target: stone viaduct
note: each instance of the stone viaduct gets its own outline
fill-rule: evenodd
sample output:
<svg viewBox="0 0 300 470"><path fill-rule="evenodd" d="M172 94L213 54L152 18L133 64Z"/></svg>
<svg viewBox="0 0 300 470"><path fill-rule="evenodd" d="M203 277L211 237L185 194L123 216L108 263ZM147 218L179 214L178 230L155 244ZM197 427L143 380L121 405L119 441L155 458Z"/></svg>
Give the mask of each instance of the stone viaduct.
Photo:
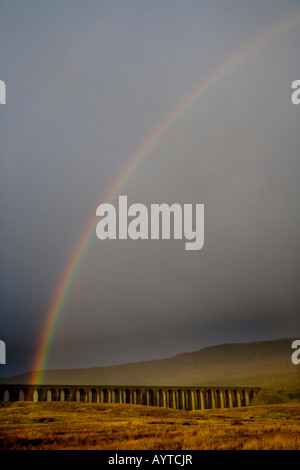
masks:
<svg viewBox="0 0 300 470"><path fill-rule="evenodd" d="M18 401L78 401L88 403L117 403L143 405L165 407L182 410L195 410L247 406L260 389L259 387L205 387L143 386L109 386L49 385L14 385L0 384L0 401L7 401L11 402Z"/></svg>

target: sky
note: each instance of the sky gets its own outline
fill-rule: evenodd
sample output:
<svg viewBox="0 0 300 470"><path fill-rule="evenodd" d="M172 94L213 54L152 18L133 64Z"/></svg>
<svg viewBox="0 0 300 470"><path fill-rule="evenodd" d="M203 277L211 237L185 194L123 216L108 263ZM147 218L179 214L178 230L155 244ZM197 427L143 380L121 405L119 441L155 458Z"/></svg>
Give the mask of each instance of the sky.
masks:
<svg viewBox="0 0 300 470"><path fill-rule="evenodd" d="M215 0L124 0L120 1L84 0L13 0L0 2L0 79L6 83L6 105L0 105L1 290L0 339L6 343L6 365L0 365L0 377L22 373L32 369L47 315L65 269L84 231L93 219L97 224L96 209L138 150L165 118L212 74L244 50L243 59L235 62L181 112L123 184L112 203L117 207L117 195L126 195L129 204L140 203L149 207L154 203L205 204L205 240L202 250L186 251L183 240L99 240L94 232L75 274L52 335L46 367L50 369L92 367L163 358L217 344L295 337L300 334L299 243L300 236L299 187L300 107L291 102L291 83L300 78L300 2L287 0ZM247 54L247 45L252 44L289 17L299 18L298 22Z"/></svg>

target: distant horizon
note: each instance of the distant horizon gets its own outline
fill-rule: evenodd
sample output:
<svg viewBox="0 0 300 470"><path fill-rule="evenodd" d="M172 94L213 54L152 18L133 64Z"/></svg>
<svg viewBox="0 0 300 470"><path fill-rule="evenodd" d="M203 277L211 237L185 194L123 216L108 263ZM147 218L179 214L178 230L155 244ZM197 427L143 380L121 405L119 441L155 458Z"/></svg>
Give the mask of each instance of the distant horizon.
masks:
<svg viewBox="0 0 300 470"><path fill-rule="evenodd" d="M239 342L223 342L215 344L201 347L203 348L188 351L184 351L168 356L158 358L154 359L146 359L139 361L122 362L118 363L105 365L95 366L78 367L62 368L57 368L45 369L44 372L53 372L57 371L68 370L72 371L78 370L110 368L127 365L152 362L171 359L181 355L197 353L205 349L213 348L222 346L237 345L249 344L262 343L268 343L284 341L292 341L299 338L295 336L296 337L286 337L278 338L267 340L258 340ZM7 376L0 377L0 383L2 379L3 380L20 376L21 375L31 374L37 371L30 370Z"/></svg>

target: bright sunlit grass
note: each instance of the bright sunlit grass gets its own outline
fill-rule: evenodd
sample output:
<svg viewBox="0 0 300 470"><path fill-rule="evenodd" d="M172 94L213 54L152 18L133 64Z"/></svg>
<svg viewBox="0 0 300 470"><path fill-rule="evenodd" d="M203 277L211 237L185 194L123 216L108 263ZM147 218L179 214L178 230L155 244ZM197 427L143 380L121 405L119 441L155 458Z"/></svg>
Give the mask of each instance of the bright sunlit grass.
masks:
<svg viewBox="0 0 300 470"><path fill-rule="evenodd" d="M67 449L156 450L229 449L244 450L267 449L274 450L283 449L300 450L300 404L269 405L227 409L204 410L191 412L152 407L131 405L58 402L45 403L20 402L4 404L0 409L0 449Z"/></svg>

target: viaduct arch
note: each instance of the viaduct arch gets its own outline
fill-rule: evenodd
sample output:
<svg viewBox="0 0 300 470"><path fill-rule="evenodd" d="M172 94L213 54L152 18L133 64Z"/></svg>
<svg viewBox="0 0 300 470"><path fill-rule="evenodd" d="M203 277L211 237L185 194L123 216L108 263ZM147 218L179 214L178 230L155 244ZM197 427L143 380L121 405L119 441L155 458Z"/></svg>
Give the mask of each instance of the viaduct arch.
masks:
<svg viewBox="0 0 300 470"><path fill-rule="evenodd" d="M0 384L0 401L6 401L10 402L21 401L75 401L87 403L113 403L143 405L152 406L165 407L182 410L194 410L248 406L254 397L259 391L260 387L200 387L132 386L107 386L103 385L99 386L75 385L16 385Z"/></svg>

